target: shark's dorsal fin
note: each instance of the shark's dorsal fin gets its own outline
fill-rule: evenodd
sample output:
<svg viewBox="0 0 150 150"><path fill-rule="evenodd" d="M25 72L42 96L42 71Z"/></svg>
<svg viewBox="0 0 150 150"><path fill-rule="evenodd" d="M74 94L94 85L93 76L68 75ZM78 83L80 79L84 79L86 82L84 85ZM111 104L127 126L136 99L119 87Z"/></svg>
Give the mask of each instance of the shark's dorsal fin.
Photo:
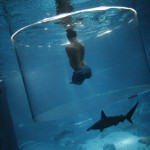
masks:
<svg viewBox="0 0 150 150"><path fill-rule="evenodd" d="M107 118L103 110L101 112L101 119Z"/></svg>

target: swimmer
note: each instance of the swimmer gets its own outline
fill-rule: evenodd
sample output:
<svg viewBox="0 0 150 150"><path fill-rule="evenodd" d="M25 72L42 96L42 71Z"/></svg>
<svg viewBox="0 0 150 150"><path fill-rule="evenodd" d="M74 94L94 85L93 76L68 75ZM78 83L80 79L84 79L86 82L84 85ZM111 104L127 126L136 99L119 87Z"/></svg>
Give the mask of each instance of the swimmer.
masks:
<svg viewBox="0 0 150 150"><path fill-rule="evenodd" d="M74 71L72 77L72 81L71 83L80 85L81 84L82 84L85 79L89 79L92 75L92 71L91 70L84 61L84 59L85 49L83 44L76 39L77 35L76 31L72 30L74 29L69 28L67 30L66 28L67 35L68 41L69 39L70 44L66 45L66 47L65 47L67 55L69 59L70 66L72 67Z"/></svg>
<svg viewBox="0 0 150 150"><path fill-rule="evenodd" d="M61 24L64 26L64 27L67 33L67 37L70 42L70 44L66 46L66 52L68 56L70 65L73 69L74 71L72 77L72 81L71 83L80 85L81 84L82 84L84 80L90 78L92 75L91 69L88 67L84 61L84 57L85 49L82 43L81 43L76 39L77 35L76 31L74 31L75 26L74 22L82 21L84 19L80 18L76 18L75 21L72 21L72 18L69 14L69 16L62 18L56 23ZM72 12L74 8L73 7L71 3L71 0L56 0L56 13L59 14L68 13Z"/></svg>

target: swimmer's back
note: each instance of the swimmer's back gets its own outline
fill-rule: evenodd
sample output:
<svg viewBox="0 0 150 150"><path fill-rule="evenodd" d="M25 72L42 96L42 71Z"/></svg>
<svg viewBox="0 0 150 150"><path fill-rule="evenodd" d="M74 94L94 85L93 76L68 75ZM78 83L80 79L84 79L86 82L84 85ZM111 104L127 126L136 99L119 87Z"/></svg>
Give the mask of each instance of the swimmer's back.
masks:
<svg viewBox="0 0 150 150"><path fill-rule="evenodd" d="M71 67L75 70L76 70L84 66L85 66L85 64L83 60L84 60L84 48L83 44L77 41L75 42L70 44L66 46L66 51L69 58L69 60Z"/></svg>

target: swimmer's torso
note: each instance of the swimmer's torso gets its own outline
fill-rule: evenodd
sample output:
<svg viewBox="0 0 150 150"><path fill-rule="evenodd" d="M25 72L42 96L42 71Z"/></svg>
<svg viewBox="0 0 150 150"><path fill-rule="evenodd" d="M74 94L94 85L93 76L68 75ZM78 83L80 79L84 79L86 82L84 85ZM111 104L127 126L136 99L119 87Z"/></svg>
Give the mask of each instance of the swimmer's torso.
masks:
<svg viewBox="0 0 150 150"><path fill-rule="evenodd" d="M69 58L69 62L71 66L74 70L76 70L84 66L85 66L84 59L84 48L83 44L82 44L77 41L75 42L74 42L66 46L66 51Z"/></svg>

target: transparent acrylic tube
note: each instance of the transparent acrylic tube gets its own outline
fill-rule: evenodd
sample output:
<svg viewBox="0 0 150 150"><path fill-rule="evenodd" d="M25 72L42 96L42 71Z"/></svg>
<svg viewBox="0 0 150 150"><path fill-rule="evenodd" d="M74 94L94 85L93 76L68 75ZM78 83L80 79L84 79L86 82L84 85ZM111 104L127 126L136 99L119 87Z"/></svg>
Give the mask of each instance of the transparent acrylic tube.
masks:
<svg viewBox="0 0 150 150"><path fill-rule="evenodd" d="M89 112L97 108L125 99L135 97L133 96L150 89L150 73L144 48L139 32L136 11L130 8L120 7L98 7L96 8L88 9L44 19L38 22L25 27L13 34L12 39L17 55L29 102L34 121L45 121L65 119ZM73 26L77 33L79 41L83 42L85 47L85 60L92 70L92 77L81 85L77 85L69 84L73 71L69 65L68 58L66 54L65 46L68 42L66 36L66 30L62 22L63 18L71 17Z"/></svg>

